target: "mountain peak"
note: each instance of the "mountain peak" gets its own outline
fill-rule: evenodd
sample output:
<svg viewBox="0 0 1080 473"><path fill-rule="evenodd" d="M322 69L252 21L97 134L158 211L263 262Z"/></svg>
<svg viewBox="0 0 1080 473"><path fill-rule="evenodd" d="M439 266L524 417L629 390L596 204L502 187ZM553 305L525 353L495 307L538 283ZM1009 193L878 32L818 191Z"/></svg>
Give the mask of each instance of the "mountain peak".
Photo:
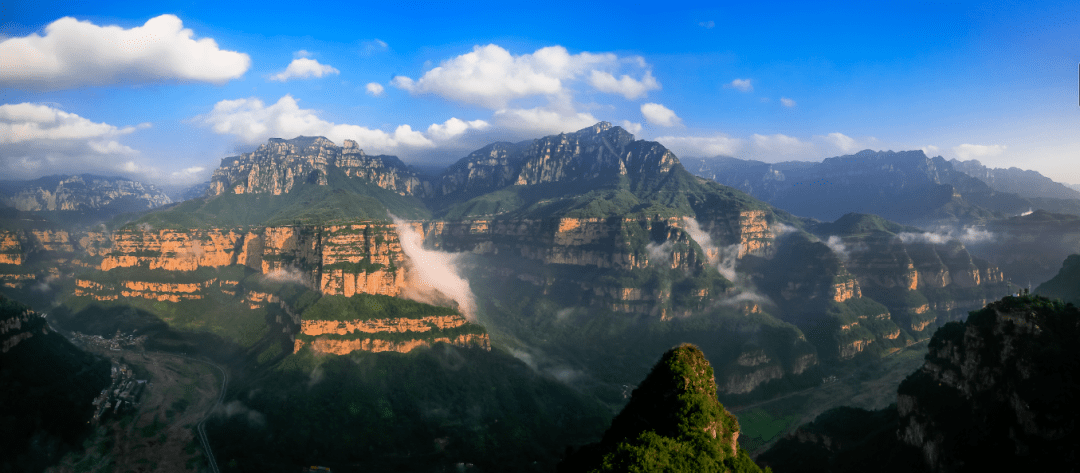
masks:
<svg viewBox="0 0 1080 473"><path fill-rule="evenodd" d="M742 471L760 471L737 446L739 423L717 400L717 388L712 367L700 349L693 345L683 344L667 351L633 393L629 403L615 419L600 443L587 446L560 465L560 471L671 471L669 464L693 465L697 471L723 471L725 464L739 463Z"/></svg>

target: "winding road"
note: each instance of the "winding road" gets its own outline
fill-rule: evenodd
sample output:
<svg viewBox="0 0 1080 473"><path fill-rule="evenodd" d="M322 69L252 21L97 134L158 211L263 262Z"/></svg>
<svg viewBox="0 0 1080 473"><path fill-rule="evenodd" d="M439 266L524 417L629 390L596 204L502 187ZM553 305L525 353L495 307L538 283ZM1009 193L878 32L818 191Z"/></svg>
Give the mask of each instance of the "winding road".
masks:
<svg viewBox="0 0 1080 473"><path fill-rule="evenodd" d="M206 455L210 468L213 473L220 473L217 463L210 446L205 429L205 423L223 401L226 392L228 380L228 372L218 365L209 361L192 358L185 355L168 354L169 355L186 359L187 360L206 364L218 370L222 375L222 383L219 395L217 400L213 406L209 408L206 414L196 427L196 432L203 449Z"/></svg>

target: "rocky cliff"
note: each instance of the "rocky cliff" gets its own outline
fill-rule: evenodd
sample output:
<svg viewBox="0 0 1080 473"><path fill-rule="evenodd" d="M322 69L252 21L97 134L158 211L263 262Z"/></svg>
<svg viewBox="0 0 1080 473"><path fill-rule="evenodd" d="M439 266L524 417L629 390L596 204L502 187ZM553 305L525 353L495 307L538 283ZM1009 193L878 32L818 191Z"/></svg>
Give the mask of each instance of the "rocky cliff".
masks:
<svg viewBox="0 0 1080 473"><path fill-rule="evenodd" d="M1073 306L1035 296L1009 296L971 313L966 322L952 322L938 329L931 340L923 366L900 383L896 404L878 412L843 407L825 412L813 422L803 426L758 457L758 461L779 471L808 472L909 471L962 472L1069 468L1076 464L1077 422L1078 408L1073 400L1080 390L1080 352L1073 341L1080 333L1080 312Z"/></svg>
<svg viewBox="0 0 1080 473"><path fill-rule="evenodd" d="M1080 439L1076 424L1080 410L1072 399L1080 390L1080 351L1073 342L1080 334L1080 310L1036 296L1005 297L972 314L965 323L950 323L934 334L924 366L904 381L898 390L899 436L902 442L921 450L923 458L933 471L974 471L989 467L1010 469L1075 464L1075 446ZM986 456L987 451L1008 453L995 459Z"/></svg>
<svg viewBox="0 0 1080 473"><path fill-rule="evenodd" d="M150 209L162 206L172 202L167 195L153 186L122 178L97 176L85 174L70 176L50 176L30 181L0 181L0 201L7 205L22 211L90 211L107 210L117 213Z"/></svg>
<svg viewBox="0 0 1080 473"><path fill-rule="evenodd" d="M490 350L490 338L484 329L467 321L461 314L452 309L377 295L360 294L353 297L325 296L314 305L303 312L300 330L296 335L293 349L294 353L308 347L315 352L343 355L356 351L380 352L391 351L406 353L420 347L429 347L437 343Z"/></svg>
<svg viewBox="0 0 1080 473"><path fill-rule="evenodd" d="M333 174L359 180L404 195L424 196L431 193L430 185L421 181L420 177L397 158L392 156L369 156L358 147L355 141L347 140L340 147L324 137L301 137L288 140L273 138L253 152L223 159L219 168L214 172L207 193L212 196L228 193L239 194L264 194L279 195L288 193L299 184L307 183L325 186Z"/></svg>

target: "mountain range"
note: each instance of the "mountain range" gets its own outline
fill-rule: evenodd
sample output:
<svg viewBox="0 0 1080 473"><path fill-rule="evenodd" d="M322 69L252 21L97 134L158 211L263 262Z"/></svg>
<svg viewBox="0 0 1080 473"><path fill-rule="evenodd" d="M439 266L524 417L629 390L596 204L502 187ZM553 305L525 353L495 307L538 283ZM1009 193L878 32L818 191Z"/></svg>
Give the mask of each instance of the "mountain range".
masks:
<svg viewBox="0 0 1080 473"><path fill-rule="evenodd" d="M105 335L139 332L153 351L204 353L227 367L233 378L223 400L249 415L218 414L206 423L214 454L233 471L290 471L300 465L326 464L337 470L474 466L487 470L553 469L567 447L600 441L604 426L626 405L636 383L651 384L654 360L673 357L670 347L690 342L706 362L716 395L727 404L749 403L818 386L827 375L925 343L935 329L1018 289L998 260L968 249L990 245L976 233L925 231L912 223L982 224L976 230L1015 237L993 239L993 245L1030 238L1025 221L1067 221L1067 215L1038 212L1008 219L1012 207L1026 211L1038 198L1067 209L1068 200L1008 194L921 152L864 152L816 164L782 163L774 165L730 159L695 162L692 174L671 151L605 122L575 132L482 147L436 175L410 167L393 156L367 155L348 139L340 146L322 137L274 138L254 151L223 159L202 197L109 219L104 225L60 224L37 209L18 210L0 228L0 280L4 294L40 309L63 330ZM1058 249L1032 248L1049 261L1066 248L1066 237Z"/></svg>

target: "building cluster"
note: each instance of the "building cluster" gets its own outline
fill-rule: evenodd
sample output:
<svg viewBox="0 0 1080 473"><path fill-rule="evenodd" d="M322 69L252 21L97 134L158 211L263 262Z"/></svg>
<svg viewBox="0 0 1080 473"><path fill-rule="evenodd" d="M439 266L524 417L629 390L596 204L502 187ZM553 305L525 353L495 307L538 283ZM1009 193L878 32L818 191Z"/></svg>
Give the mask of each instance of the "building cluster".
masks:
<svg viewBox="0 0 1080 473"><path fill-rule="evenodd" d="M118 330L112 338L106 338L99 335L90 335L77 332L72 332L71 339L85 347L91 349L118 351L124 348L129 348L142 349L148 335L135 336L135 333L127 334L123 334Z"/></svg>
<svg viewBox="0 0 1080 473"><path fill-rule="evenodd" d="M115 415L126 409L137 406L138 399L147 386L147 381L136 379L133 371L125 364L113 360L111 371L112 382L109 387L102 390L92 403L97 408L93 417L94 422L98 422L110 413Z"/></svg>

